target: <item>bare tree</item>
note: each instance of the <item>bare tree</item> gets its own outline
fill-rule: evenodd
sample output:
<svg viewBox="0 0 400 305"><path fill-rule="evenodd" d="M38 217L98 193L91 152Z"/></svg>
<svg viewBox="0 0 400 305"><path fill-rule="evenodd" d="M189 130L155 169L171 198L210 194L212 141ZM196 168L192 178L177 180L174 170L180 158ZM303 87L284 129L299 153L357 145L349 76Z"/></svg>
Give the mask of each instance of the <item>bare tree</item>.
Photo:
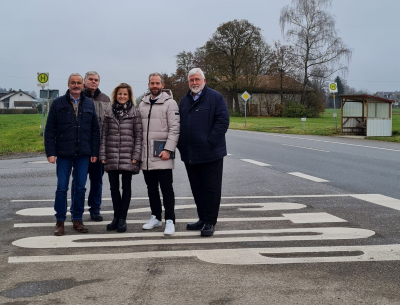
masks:
<svg viewBox="0 0 400 305"><path fill-rule="evenodd" d="M350 62L352 51L337 35L335 27L335 19L326 9L331 6L332 0L292 0L291 5L287 5L281 10L280 23L282 34L285 34L286 39L292 43L297 57L302 64L302 86L302 103L306 105L306 88L310 79L314 77L320 77L327 78L338 71L347 72L347 66L342 63L343 58Z"/></svg>
<svg viewBox="0 0 400 305"><path fill-rule="evenodd" d="M277 79L279 83L275 85L279 88L280 100L283 101L284 99L284 94L287 88L294 92L298 87L299 71L300 63L297 56L295 54L294 47L290 45L282 45L279 41L275 41L273 48L271 52L271 63L268 71L270 75L279 76Z"/></svg>
<svg viewBox="0 0 400 305"><path fill-rule="evenodd" d="M215 73L224 86L231 88L232 95L235 100L235 111L240 112L238 97L238 89L239 83L243 82L243 75L248 75L251 64L256 66L255 61L260 60L262 55L259 51L268 49L265 41L261 33L261 29L255 26L246 20L236 20L224 23L219 26L216 31L208 41L205 46L206 55L208 62L212 64ZM233 111L233 101L228 99L228 110Z"/></svg>
<svg viewBox="0 0 400 305"><path fill-rule="evenodd" d="M182 51L175 56L176 58L177 71L178 70L182 70L186 76L187 79L188 72L195 67L194 64L194 57L193 53L189 51L189 52Z"/></svg>

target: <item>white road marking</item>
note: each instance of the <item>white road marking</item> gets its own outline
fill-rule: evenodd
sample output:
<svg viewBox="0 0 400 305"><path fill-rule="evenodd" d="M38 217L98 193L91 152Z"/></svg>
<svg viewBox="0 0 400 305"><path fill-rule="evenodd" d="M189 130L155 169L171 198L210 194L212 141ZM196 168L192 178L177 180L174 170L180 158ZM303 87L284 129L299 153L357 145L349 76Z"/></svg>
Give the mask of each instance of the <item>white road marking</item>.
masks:
<svg viewBox="0 0 400 305"><path fill-rule="evenodd" d="M335 227L326 227L322 228L306 228L284 229L235 230L215 231L213 238L203 238L199 236L199 232L176 232L172 238L165 238L163 232L141 233L111 234L65 235L60 237L54 236L42 236L30 237L17 240L12 243L15 246L26 248L48 248L73 248L116 247L147 245L166 245L189 244L211 244L226 243L249 242L263 242L301 240L333 240L354 239L367 238L374 235L376 232L366 229ZM154 239L149 239L127 240L128 239L142 238L149 237ZM256 234L256 236L251 236L239 237L244 234ZM189 237L197 236L197 238L186 239L186 238L181 239L178 237ZM224 235L239 235L232 237L218 237ZM89 240L108 240L103 242ZM118 239L125 239L119 242ZM232 252L237 251L234 248ZM262 236L259 234L267 234Z"/></svg>
<svg viewBox="0 0 400 305"><path fill-rule="evenodd" d="M203 261L216 264L243 265L266 264L289 264L312 263L365 262L388 261L396 261L400 260L400 245L377 245L355 246L306 247L272 248L219 249L211 250L164 251L125 253L68 255L36 256L21 256L9 257L8 263L32 263L55 262L90 261L136 259L163 258L196 257ZM285 257L276 257L277 254L301 254L304 256L291 258ZM332 253L332 256L326 256L316 257L315 254L325 254ZM334 253L343 253L344 256L335 256ZM362 255L354 255L354 252L362 252ZM310 256L306 256L311 253L315 255Z"/></svg>
<svg viewBox="0 0 400 305"><path fill-rule="evenodd" d="M292 147L305 149L317 151L324 152L330 152L330 151L318 149L306 147L299 146L287 144L281 144L284 146L288 146Z"/></svg>
<svg viewBox="0 0 400 305"><path fill-rule="evenodd" d="M386 196L379 194L356 194L350 196L352 197L369 202L375 204L394 209L400 211L400 200Z"/></svg>
<svg viewBox="0 0 400 305"><path fill-rule="evenodd" d="M293 223L328 223L347 222L347 221L338 217L331 215L327 213L322 212L320 213L308 213L286 214L282 214L282 217L271 217L237 218L218 218L218 223L229 222L237 222L272 221L290 221ZM54 227L54 222L50 223L20 223L14 224L14 228L44 227ZM105 226L104 222L85 222L85 225L90 227L93 226ZM147 220L127 220L126 222L129 224L144 224ZM176 223L183 223L194 222L199 219L176 219ZM72 226L71 222L66 221L65 224L66 227Z"/></svg>
<svg viewBox="0 0 400 305"><path fill-rule="evenodd" d="M269 203L239 203L221 204L220 207L239 207L238 210L241 211L263 211L280 210L284 210L301 209L307 206L303 204L294 203L290 202L271 202ZM30 216L49 216L54 215L55 212L53 208L46 207L48 208L33 208L23 209L16 212L17 215ZM128 213L135 213L150 212L150 206L145 208L140 208L132 209L128 210ZM187 209L193 209L197 207L193 204L189 205L176 205L174 210ZM101 214L113 214L113 211L102 211ZM85 215L89 214L88 212L84 212ZM66 215L71 215L68 211ZM86 206L85 209L89 209Z"/></svg>
<svg viewBox="0 0 400 305"><path fill-rule="evenodd" d="M35 164L52 164L47 161L29 161L26 163Z"/></svg>
<svg viewBox="0 0 400 305"><path fill-rule="evenodd" d="M231 156L233 154L229 154L228 152L227 156Z"/></svg>
<svg viewBox="0 0 400 305"><path fill-rule="evenodd" d="M271 165L261 162L250 159L240 159L240 160L250 163L261 166L271 166Z"/></svg>
<svg viewBox="0 0 400 305"><path fill-rule="evenodd" d="M312 176L298 172L290 172L292 173L287 173L291 175L292 175L306 179L316 182L330 182L327 180Z"/></svg>
<svg viewBox="0 0 400 305"><path fill-rule="evenodd" d="M400 150L378 147L374 147L372 146L355 144L332 141L314 139L297 137L293 136L290 136L275 134L266 133L253 131L246 131L234 130L237 131L247 133L256 133L261 134L267 136L277 137L288 138L303 140L318 142L328 143L335 144L351 146L367 148L391 151L400 152Z"/></svg>
<svg viewBox="0 0 400 305"><path fill-rule="evenodd" d="M353 195L351 194L324 194L322 195L285 195L263 196L224 196L220 198L223 199L263 199L284 198L305 198L332 197L344 197ZM54 198L52 199L37 199L15 200L11 200L11 202L54 202ZM194 199L193 197L175 197L176 200L189 200ZM148 200L148 197L132 197L131 200ZM109 201L112 199L110 198L102 198L102 201ZM70 199L67 200L70 201Z"/></svg>

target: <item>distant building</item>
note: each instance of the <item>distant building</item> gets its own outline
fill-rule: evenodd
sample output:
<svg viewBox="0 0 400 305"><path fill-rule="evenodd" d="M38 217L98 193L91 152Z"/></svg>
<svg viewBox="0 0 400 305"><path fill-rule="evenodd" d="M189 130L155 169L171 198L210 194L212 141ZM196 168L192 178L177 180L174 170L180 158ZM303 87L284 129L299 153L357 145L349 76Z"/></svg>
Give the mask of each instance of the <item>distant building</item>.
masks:
<svg viewBox="0 0 400 305"><path fill-rule="evenodd" d="M276 107L287 102L300 102L301 98L302 84L298 81L288 76L270 75L259 75L246 82L246 79L241 79L241 84L239 85L237 98L239 103L240 112L243 113L245 104L241 96L245 90L251 95L251 99L247 103L248 110L247 114L251 116L263 116L274 115L281 111L282 107ZM220 91L226 100L235 99L232 95L231 91L227 89L222 89ZM306 94L315 90L307 86L306 89Z"/></svg>
<svg viewBox="0 0 400 305"><path fill-rule="evenodd" d="M400 93L399 91L396 91L392 92L377 92L374 94L375 96L387 99L390 99L396 101L393 104L394 107L400 107Z"/></svg>
<svg viewBox="0 0 400 305"><path fill-rule="evenodd" d="M18 91L11 90L9 91L0 93L0 109L12 109L33 108L33 103L36 101L34 97L20 90Z"/></svg>

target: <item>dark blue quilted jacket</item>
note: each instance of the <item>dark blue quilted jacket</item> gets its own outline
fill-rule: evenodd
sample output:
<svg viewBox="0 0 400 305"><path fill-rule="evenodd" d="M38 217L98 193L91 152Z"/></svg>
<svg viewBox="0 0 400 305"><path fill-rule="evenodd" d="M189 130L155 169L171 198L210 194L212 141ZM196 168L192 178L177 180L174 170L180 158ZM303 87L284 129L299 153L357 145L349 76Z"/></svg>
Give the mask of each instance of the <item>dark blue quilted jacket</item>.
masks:
<svg viewBox="0 0 400 305"><path fill-rule="evenodd" d="M100 135L98 121L93 102L88 98L81 94L77 118L75 115L73 107L70 101L69 89L66 94L54 100L49 111L45 131L45 149L47 157L52 156L62 157L89 156L98 157L100 141Z"/></svg>
<svg viewBox="0 0 400 305"><path fill-rule="evenodd" d="M193 164L211 162L220 159L227 155L225 135L229 125L229 115L226 102L221 94L216 91L205 86L198 100L194 101L190 91L180 102L180 119L181 121L179 141L177 146L180 152L182 161L189 164Z"/></svg>

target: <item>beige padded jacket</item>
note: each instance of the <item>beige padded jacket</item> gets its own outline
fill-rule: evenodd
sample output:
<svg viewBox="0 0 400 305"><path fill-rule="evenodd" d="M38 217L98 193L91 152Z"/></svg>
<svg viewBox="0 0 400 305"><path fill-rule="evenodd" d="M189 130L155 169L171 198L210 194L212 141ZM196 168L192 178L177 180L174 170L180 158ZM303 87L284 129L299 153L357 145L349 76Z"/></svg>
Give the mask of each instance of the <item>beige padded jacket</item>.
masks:
<svg viewBox="0 0 400 305"><path fill-rule="evenodd" d="M150 100L151 94L147 93L143 98L139 106L140 115L142 119L143 133L142 158L141 167L142 170L173 169L174 167L174 159L165 160L161 160L161 157L153 157L154 141L166 141L165 149L171 151L175 151L179 139L180 125L180 120L179 109L175 100L173 99L171 90L163 89L160 97L152 106Z"/></svg>
<svg viewBox="0 0 400 305"><path fill-rule="evenodd" d="M133 104L128 113L119 120L117 120L112 111L112 107L108 107L104 116L103 131L101 138L99 159L107 162L104 167L105 171L116 170L121 170L130 171L137 174L140 171L139 162L132 164L133 159L140 161L141 159L142 143L142 135L143 135L141 118L139 112Z"/></svg>

